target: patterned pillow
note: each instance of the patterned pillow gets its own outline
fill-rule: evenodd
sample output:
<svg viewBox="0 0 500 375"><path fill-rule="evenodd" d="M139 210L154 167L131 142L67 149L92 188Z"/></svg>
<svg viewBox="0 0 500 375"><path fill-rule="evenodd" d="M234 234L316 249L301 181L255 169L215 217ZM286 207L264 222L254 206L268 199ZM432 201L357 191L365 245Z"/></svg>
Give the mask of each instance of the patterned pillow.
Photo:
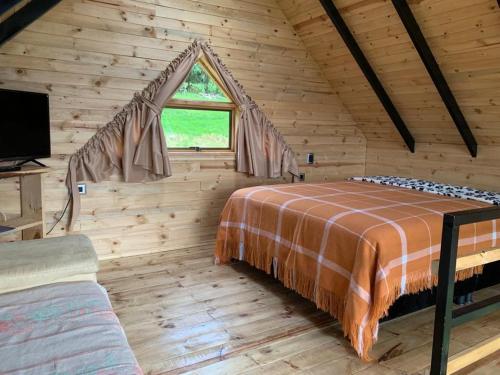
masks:
<svg viewBox="0 0 500 375"><path fill-rule="evenodd" d="M349 180L370 182L378 184L394 186L422 191L430 193L464 199L475 200L495 205L500 205L500 193L484 191L466 187L438 183L430 181L410 178L391 176L365 176L363 177L353 177Z"/></svg>

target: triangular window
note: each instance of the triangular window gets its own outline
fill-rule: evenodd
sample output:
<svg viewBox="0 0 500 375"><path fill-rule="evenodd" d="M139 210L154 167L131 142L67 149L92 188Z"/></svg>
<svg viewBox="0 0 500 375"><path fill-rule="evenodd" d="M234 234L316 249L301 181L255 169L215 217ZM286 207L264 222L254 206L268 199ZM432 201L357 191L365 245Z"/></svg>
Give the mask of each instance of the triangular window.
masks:
<svg viewBox="0 0 500 375"><path fill-rule="evenodd" d="M193 67L189 75L166 105L162 112L161 121L168 147L171 149L186 150L192 149L197 151L208 150L224 150L228 151L233 149L234 119L234 112L236 108L226 91L215 77L216 73L212 73L207 63L197 62Z"/></svg>
<svg viewBox="0 0 500 375"><path fill-rule="evenodd" d="M190 73L174 95L173 99L179 100L198 101L219 102L230 103L231 101L223 91L219 85L211 75L206 70L201 63L195 63Z"/></svg>

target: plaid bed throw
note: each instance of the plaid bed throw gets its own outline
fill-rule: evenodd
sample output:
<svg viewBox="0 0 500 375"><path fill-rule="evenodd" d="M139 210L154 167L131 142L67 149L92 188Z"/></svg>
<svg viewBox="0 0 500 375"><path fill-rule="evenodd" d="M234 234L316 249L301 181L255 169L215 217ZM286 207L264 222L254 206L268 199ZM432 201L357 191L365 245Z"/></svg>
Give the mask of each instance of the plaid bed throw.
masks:
<svg viewBox="0 0 500 375"><path fill-rule="evenodd" d="M356 351L365 360L369 359L369 351L377 339L378 322L386 313L393 302L402 294L417 292L435 285L437 280L431 276L431 260L439 258L443 213L490 206L485 203L448 197L391 186L378 185L366 182L345 181L319 184L292 184L254 187L237 190L229 199L223 211L217 237L216 262L224 263L234 259L243 260L268 273L272 271L287 287L296 291L338 319ZM460 227L459 255L465 255L500 246L499 233L500 221L492 221ZM456 279L464 279L482 271L478 268L460 271Z"/></svg>

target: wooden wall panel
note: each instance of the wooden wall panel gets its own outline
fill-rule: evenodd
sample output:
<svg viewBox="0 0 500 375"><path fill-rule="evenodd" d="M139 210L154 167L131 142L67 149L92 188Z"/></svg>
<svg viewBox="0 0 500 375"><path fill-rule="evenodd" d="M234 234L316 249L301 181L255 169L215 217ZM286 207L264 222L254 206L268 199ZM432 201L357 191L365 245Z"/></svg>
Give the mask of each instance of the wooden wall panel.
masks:
<svg viewBox="0 0 500 375"><path fill-rule="evenodd" d="M495 191L500 191L500 146L483 145L477 158L473 158L463 150L463 145L443 144L419 144L418 152L414 154L410 153L402 144L391 142L378 142L374 144L369 142L367 150L367 174L384 175L393 175L426 179L446 183L457 184Z"/></svg>
<svg viewBox="0 0 500 375"><path fill-rule="evenodd" d="M390 0L335 0L336 5L417 141L416 154L412 155L402 148L403 143L386 113L326 14L317 0L279 0L278 2L324 74L369 141L367 157L367 173L416 175L427 178L500 190L500 184L493 178L499 176L497 156L500 150L499 112L500 92L500 12L496 0L429 0L409 1L412 10L479 144L479 156L477 160L470 160L468 152ZM437 173L449 169L449 173Z"/></svg>
<svg viewBox="0 0 500 375"><path fill-rule="evenodd" d="M60 214L66 199L64 181L69 155L79 148L125 104L196 38L207 39L250 94L266 112L297 153L299 161L308 181L331 180L364 173L366 141L349 113L340 102L314 61L276 3L265 0L216 0L202 1L180 0L63 0L60 4L0 48L0 87L50 93L53 158L47 161L53 172L46 178L47 224L49 229ZM110 182L88 185L88 194L82 197L82 215L75 228L92 237L101 259L180 248L213 241L219 214L229 194L238 188L257 184L283 182L251 178L234 173L234 155L215 154L210 157L195 155L177 155L172 158L174 176L156 183L138 184L123 184L117 177ZM15 181L0 183L0 210L13 215L18 211ZM304 166L306 152L315 152L315 166ZM64 224L55 228L53 235L65 235Z"/></svg>

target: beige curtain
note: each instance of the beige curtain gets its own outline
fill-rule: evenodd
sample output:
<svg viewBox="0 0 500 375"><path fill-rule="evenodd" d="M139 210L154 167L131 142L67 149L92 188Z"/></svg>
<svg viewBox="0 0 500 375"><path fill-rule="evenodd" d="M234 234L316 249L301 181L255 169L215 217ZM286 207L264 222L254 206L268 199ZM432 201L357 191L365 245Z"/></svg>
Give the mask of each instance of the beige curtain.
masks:
<svg viewBox="0 0 500 375"><path fill-rule="evenodd" d="M217 56L207 44L202 44L202 49L209 63L215 70L238 106L240 111L240 116L238 124L236 150L237 157L236 164L238 172L243 172L255 176L276 178L290 173L298 177L298 166L294 154L281 135L251 98L245 92L243 88Z"/></svg>
<svg viewBox="0 0 500 375"><path fill-rule="evenodd" d="M101 129L80 149L70 158L66 182L70 195L71 208L69 216L69 231L73 228L74 223L80 212L80 199L77 186L77 181L90 181L97 182L105 180L115 173L121 173L126 182L152 181L171 176L171 171L167 147L160 120L162 108L186 78L202 52L228 90L240 110L240 116L237 129L236 160L237 171L256 176L273 178L283 176L287 173L298 176L298 167L293 153L284 140L264 114L246 93L217 56L206 43L196 41L180 55L153 81L115 116L113 120Z"/></svg>

